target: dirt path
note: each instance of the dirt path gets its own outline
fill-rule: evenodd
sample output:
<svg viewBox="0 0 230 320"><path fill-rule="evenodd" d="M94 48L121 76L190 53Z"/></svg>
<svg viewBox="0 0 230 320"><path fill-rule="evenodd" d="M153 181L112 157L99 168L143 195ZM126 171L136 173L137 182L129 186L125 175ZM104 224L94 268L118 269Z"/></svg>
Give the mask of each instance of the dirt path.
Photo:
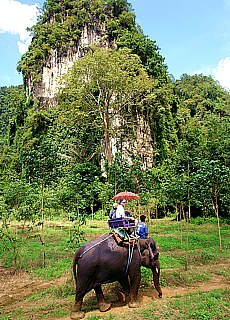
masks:
<svg viewBox="0 0 230 320"><path fill-rule="evenodd" d="M28 273L16 270L12 268L8 269L2 268L0 266L0 307L10 311L11 306L16 306L20 304L21 309L29 303L25 301L25 298L36 292L42 292L44 289L63 284L68 281L68 276L63 277L52 281L45 281L38 279L31 279ZM156 290L152 288L145 289L144 287L141 287L139 292L140 308L146 308L149 304L156 303L165 303L167 299L190 292L202 291L205 292L217 289L229 289L229 284L225 277L220 275L217 275L204 284L194 284L194 286L186 287L167 287L163 288L163 299L158 299ZM128 306L116 301L112 306L110 310L105 313L108 317L111 313L113 316L120 315L127 315L130 311ZM103 314L97 309L87 312L85 319L87 319L91 316L100 316ZM70 320L70 317L60 318L49 317L48 320L56 320L60 319L65 320ZM224 264L219 264L217 267L227 266L228 261ZM202 268L210 268L210 266L205 266ZM94 292L92 292L90 296L94 296ZM30 314L33 315L32 309Z"/></svg>
<svg viewBox="0 0 230 320"><path fill-rule="evenodd" d="M218 283L214 284L210 283L210 284L204 286L200 286L192 288L168 288L170 287L163 288L163 298L161 299L158 298L156 293L154 289L149 289L142 293L140 293L140 307L137 309L143 308L147 308L147 306L155 301L155 303L160 303L164 304L167 299L170 298L175 297L179 295L182 295L188 292L195 292L199 290L200 291L207 292L216 289L223 289L230 288L225 284ZM120 302L116 302L111 308L110 310L106 312L107 315L111 314L114 316L123 314L125 320L127 318L125 315L130 313L130 309L127 305L123 306ZM86 313L86 319L90 317L91 316L99 316L103 314L98 310L94 310ZM70 316L62 319L63 320L70 320ZM52 320L59 320L54 318L53 318Z"/></svg>
<svg viewBox="0 0 230 320"><path fill-rule="evenodd" d="M66 282L67 278L66 276L52 281L46 281L34 278L32 281L30 275L26 272L20 271L13 268L0 268L0 306L10 305L17 301L19 301L35 292L39 292L54 285L59 285Z"/></svg>

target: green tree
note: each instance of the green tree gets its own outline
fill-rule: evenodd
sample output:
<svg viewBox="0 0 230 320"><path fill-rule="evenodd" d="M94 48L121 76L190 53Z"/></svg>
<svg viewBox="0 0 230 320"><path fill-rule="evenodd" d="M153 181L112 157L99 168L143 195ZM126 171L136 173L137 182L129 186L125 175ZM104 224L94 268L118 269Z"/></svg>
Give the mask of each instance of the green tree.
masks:
<svg viewBox="0 0 230 320"><path fill-rule="evenodd" d="M225 90L213 79L209 76L198 75L190 76L186 74L181 76L181 79L176 81L175 84L174 91L178 101L176 117L177 121L177 125L179 130L179 138L183 137L183 135L190 119L195 116L202 119L208 114L212 114L221 117L229 116L230 108L230 97L229 93Z"/></svg>
<svg viewBox="0 0 230 320"><path fill-rule="evenodd" d="M159 51L159 47L157 46L156 42L151 40L146 36L144 35L142 29L138 26L129 30L128 27L126 30L122 29L118 34L117 44L119 49L125 47L131 49L132 54L137 54L140 58L142 62L143 66L145 66L146 70L150 76L159 81L159 86L161 86L169 81L167 67L164 63L164 58L160 55Z"/></svg>
<svg viewBox="0 0 230 320"><path fill-rule="evenodd" d="M230 186L230 172L229 168L221 164L221 162L217 160L213 160L209 161L205 161L195 175L195 172L192 178L195 184L196 182L196 191L199 195L203 204L206 214L211 214L213 210L217 218L220 244L220 251L222 248L220 228L219 207L221 202L226 204L222 207L229 207L230 201L230 192L229 194Z"/></svg>
<svg viewBox="0 0 230 320"><path fill-rule="evenodd" d="M92 125L102 128L103 139L105 144L105 153L109 166L112 162L111 143L111 138L123 127L118 123L123 120L118 117L128 112L132 112L133 107L139 107L147 101L153 82L148 76L142 65L138 56L131 54L128 49L124 49L116 51L104 50L98 49L90 52L76 63L69 74L65 78L63 83L65 87L61 90L59 101L61 108L65 114L77 124L91 121Z"/></svg>
<svg viewBox="0 0 230 320"><path fill-rule="evenodd" d="M230 173L229 168L224 165L218 160L205 160L202 164L197 172L194 172L191 177L193 182L196 186L197 198L199 195L202 207L206 215L212 214L213 210L218 217L219 215L219 208L221 203L223 209L228 207L230 202L229 186L230 178ZM221 215L225 215L223 211ZM226 210L225 214L227 214Z"/></svg>
<svg viewBox="0 0 230 320"><path fill-rule="evenodd" d="M0 87L0 143L5 143L12 142L12 138L14 138L16 128L15 123L15 118L19 122L21 121L19 114L25 102L25 93L22 86L13 86L9 87ZM11 133L10 131L11 128Z"/></svg>
<svg viewBox="0 0 230 320"><path fill-rule="evenodd" d="M99 205L99 201L100 185L105 184L105 180L102 176L101 170L95 165L91 163L74 163L70 164L68 172L60 179L56 189L59 206L59 208L64 208L68 212L75 212L75 218L81 215L85 215L91 212L91 208L92 204L95 207Z"/></svg>

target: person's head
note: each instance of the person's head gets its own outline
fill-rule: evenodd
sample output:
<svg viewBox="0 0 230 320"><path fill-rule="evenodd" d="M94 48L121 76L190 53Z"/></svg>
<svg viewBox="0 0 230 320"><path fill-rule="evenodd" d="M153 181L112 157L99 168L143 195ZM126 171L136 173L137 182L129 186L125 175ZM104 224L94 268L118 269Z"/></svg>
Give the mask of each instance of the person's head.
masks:
<svg viewBox="0 0 230 320"><path fill-rule="evenodd" d="M114 209L117 209L118 205L118 203L114 203L113 206Z"/></svg>
<svg viewBox="0 0 230 320"><path fill-rule="evenodd" d="M125 206L126 202L127 201L123 198L122 197L119 201L119 205L120 204L123 206Z"/></svg>
<svg viewBox="0 0 230 320"><path fill-rule="evenodd" d="M140 221L143 222L145 222L146 216L145 215L141 215L140 217Z"/></svg>

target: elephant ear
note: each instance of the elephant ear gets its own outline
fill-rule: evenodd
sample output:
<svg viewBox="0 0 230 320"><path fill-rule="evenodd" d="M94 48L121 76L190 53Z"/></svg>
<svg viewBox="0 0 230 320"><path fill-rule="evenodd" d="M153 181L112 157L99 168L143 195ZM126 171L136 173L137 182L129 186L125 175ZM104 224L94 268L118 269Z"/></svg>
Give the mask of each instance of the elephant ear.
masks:
<svg viewBox="0 0 230 320"><path fill-rule="evenodd" d="M154 259L157 260L159 255L159 249L156 245L156 242L151 238L149 239L151 239L150 244L150 246L154 255Z"/></svg>
<svg viewBox="0 0 230 320"><path fill-rule="evenodd" d="M144 250L147 250L145 249L149 250L149 246L151 248L154 253L156 249L156 244L154 240L150 237L146 239L139 239L140 243L140 246L142 254L143 254Z"/></svg>
<svg viewBox="0 0 230 320"><path fill-rule="evenodd" d="M145 249L148 249L149 243L148 239L139 239L141 246L142 253Z"/></svg>
<svg viewBox="0 0 230 320"><path fill-rule="evenodd" d="M157 250L156 242L151 238L148 238L150 246L153 251L154 253L156 249Z"/></svg>
<svg viewBox="0 0 230 320"><path fill-rule="evenodd" d="M144 266L148 266L150 262L150 258L149 251L148 249L144 249L144 252L143 250L141 257L143 267Z"/></svg>

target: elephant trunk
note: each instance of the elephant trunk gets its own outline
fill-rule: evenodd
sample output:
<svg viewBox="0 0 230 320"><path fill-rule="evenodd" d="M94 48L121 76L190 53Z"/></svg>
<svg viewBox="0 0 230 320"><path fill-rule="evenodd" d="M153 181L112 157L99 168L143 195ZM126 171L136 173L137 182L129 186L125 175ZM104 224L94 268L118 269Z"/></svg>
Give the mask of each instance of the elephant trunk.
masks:
<svg viewBox="0 0 230 320"><path fill-rule="evenodd" d="M153 283L155 288L158 292L158 297L161 298L162 298L162 292L159 279L160 279L160 264L159 260L157 260L154 262L154 266L150 269L152 269L153 277Z"/></svg>

